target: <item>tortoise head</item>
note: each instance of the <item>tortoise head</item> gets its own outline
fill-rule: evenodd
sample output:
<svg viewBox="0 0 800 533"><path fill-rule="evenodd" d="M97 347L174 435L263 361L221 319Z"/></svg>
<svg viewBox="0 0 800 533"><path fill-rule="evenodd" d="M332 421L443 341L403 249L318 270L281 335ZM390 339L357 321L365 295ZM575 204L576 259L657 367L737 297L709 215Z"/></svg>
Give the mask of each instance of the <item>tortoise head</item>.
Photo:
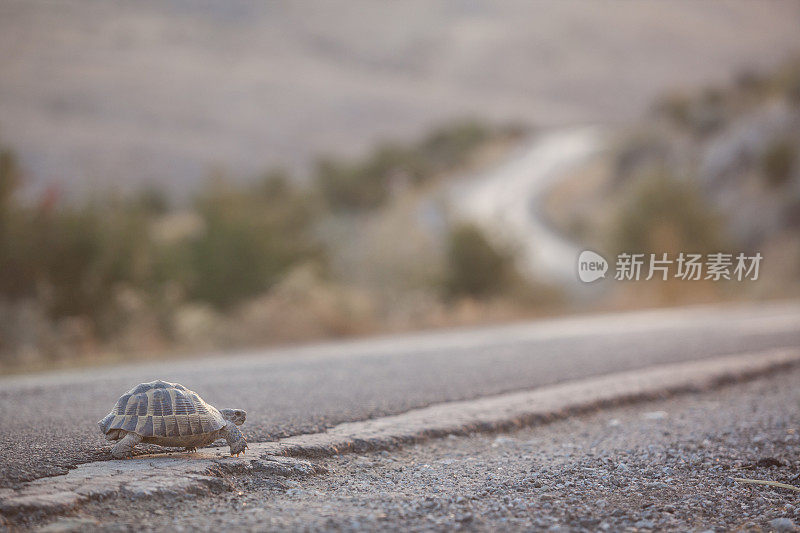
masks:
<svg viewBox="0 0 800 533"><path fill-rule="evenodd" d="M223 409L219 411L225 419L230 421L237 425L241 425L245 422L246 416L246 411L239 409Z"/></svg>

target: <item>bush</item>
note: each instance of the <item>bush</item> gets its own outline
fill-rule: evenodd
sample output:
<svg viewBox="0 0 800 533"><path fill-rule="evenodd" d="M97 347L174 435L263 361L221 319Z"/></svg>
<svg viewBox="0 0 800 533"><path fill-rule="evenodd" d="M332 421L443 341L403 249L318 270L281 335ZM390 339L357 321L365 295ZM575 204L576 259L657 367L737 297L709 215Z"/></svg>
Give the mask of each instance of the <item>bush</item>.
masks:
<svg viewBox="0 0 800 533"><path fill-rule="evenodd" d="M116 315L120 289L128 288L141 297L157 303L168 287L180 289L180 295L225 309L268 290L292 265L310 258L322 259L311 235L317 209L310 195L293 189L286 174L273 171L250 187L233 187L221 182L207 188L193 205L202 229L168 241L155 239L151 228L165 217L171 206L162 192L152 188L125 198L103 197L84 204L61 204L55 196L48 193L40 204L25 204L15 198L14 193L19 183L19 171L12 153L0 153L0 298L11 302L26 298L37 299L52 319L77 316L89 317L98 333L104 336L125 325Z"/></svg>
<svg viewBox="0 0 800 533"><path fill-rule="evenodd" d="M706 253L724 249L725 243L720 226L719 217L692 184L677 179L668 173L661 171L643 177L632 188L624 199L614 220L609 235L609 248L616 254L623 252L649 253L668 252L679 252Z"/></svg>
<svg viewBox="0 0 800 533"><path fill-rule="evenodd" d="M51 213L41 213L33 227L36 236L35 247L38 257L32 258L41 270L39 279L50 314L55 317L88 316L103 330L111 326L104 322L114 304L114 292L122 283L141 287L146 281L150 249L145 216L138 211L122 206L97 207L90 205L82 207L67 207Z"/></svg>
<svg viewBox="0 0 800 533"><path fill-rule="evenodd" d="M798 149L789 139L780 139L772 142L767 148L763 154L761 160L761 167L763 175L768 184L772 186L780 186L790 178L796 163Z"/></svg>
<svg viewBox="0 0 800 533"><path fill-rule="evenodd" d="M489 140L498 133L480 122L473 120L466 120L452 123L436 130L420 143L416 150L429 168L429 172L439 172L454 168L463 164L473 151Z"/></svg>
<svg viewBox="0 0 800 533"><path fill-rule="evenodd" d="M141 220L132 218L126 210L114 205L102 210L91 205L59 207L52 192L46 192L39 205L29 206L16 201L14 194L21 181L19 171L12 153L5 151L0 154L0 283L0 296L9 301L33 297L41 299L50 315L55 318L79 315L102 317L112 300L111 291L113 284L132 279L135 251L142 242L146 229Z"/></svg>
<svg viewBox="0 0 800 533"><path fill-rule="evenodd" d="M320 252L310 233L315 211L309 196L295 191L274 174L250 190L240 190L221 184L212 185L196 202L196 208L203 222L203 231L162 255L164 279L180 279L190 298L207 302L219 308L226 308L266 291L294 264L312 258L320 259Z"/></svg>
<svg viewBox="0 0 800 533"><path fill-rule="evenodd" d="M34 265L30 263L32 252L31 248L33 235L28 232L30 225L29 216L17 208L13 197L20 181L20 171L14 154L6 149L0 149L0 274L0 294L7 299L15 299L26 296L32 296L35 289L36 274Z"/></svg>
<svg viewBox="0 0 800 533"><path fill-rule="evenodd" d="M363 168L335 159L327 158L319 161L316 170L316 182L324 199L328 205L337 210L359 210L375 208L383 203L388 195L387 176L369 172Z"/></svg>
<svg viewBox="0 0 800 533"><path fill-rule="evenodd" d="M718 131L724 126L726 121L724 101L724 94L718 90L709 87L699 98L691 98L681 94L675 94L668 96L658 103L655 109L677 126L699 137L705 137Z"/></svg>
<svg viewBox="0 0 800 533"><path fill-rule="evenodd" d="M14 153L7 149L0 148L0 209L7 209L13 194L18 186L21 179L19 166Z"/></svg>
<svg viewBox="0 0 800 533"><path fill-rule="evenodd" d="M358 210L373 209L385 203L389 196L393 179L397 177L416 184L424 183L439 173L452 170L465 163L474 150L501 132L493 130L475 121L462 121L440 128L419 143L408 145L385 143L361 160L352 162L323 157L318 163L315 174L315 181L327 204L336 210Z"/></svg>
<svg viewBox="0 0 800 533"><path fill-rule="evenodd" d="M3 214L4 222L0 239L0 267L4 275L0 278L0 294L7 302L25 298L38 298L50 317L56 319L75 316L85 316L92 319L99 333L109 333L108 321L114 306L114 291L122 283L141 285L147 273L141 269L149 252L147 227L142 218L124 209L111 207L102 209L93 206L71 207L47 209L14 206Z"/></svg>
<svg viewBox="0 0 800 533"><path fill-rule="evenodd" d="M487 297L496 295L506 288L514 272L513 255L492 244L478 227L470 224L462 224L453 228L448 238L447 249L447 270L445 285L448 295L455 296Z"/></svg>
<svg viewBox="0 0 800 533"><path fill-rule="evenodd" d="M151 184L144 187L132 200L132 205L140 209L148 214L157 215L163 215L171 210L171 206L170 201L164 191Z"/></svg>
<svg viewBox="0 0 800 533"><path fill-rule="evenodd" d="M666 96L656 103L655 110L659 113L665 116L675 124L682 127L686 127L690 124L691 107L692 103L689 97L680 93L674 93Z"/></svg>

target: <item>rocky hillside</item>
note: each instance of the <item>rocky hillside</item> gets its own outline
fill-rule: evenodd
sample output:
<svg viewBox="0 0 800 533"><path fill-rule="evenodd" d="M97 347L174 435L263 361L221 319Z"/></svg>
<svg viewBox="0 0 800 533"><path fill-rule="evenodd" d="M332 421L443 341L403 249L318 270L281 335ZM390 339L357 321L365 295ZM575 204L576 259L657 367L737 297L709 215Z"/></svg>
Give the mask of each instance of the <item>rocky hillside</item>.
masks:
<svg viewBox="0 0 800 533"><path fill-rule="evenodd" d="M794 61L768 74L749 72L741 74L728 85L695 92L669 94L659 100L645 120L622 133L609 153L551 192L548 204L549 217L562 231L583 244L613 255L621 251L680 252L740 251L764 254L764 279L758 294L783 295L787 286L795 286L800 278L800 61Z"/></svg>

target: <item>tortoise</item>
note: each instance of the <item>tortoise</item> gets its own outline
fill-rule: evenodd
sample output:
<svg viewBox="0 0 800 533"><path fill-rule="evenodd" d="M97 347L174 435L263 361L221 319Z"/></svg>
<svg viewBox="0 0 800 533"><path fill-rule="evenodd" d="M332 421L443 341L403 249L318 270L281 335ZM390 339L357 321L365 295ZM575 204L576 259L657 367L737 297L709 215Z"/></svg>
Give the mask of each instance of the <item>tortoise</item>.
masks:
<svg viewBox="0 0 800 533"><path fill-rule="evenodd" d="M245 438L238 428L246 420L246 412L241 409L218 409L208 404L196 393L179 384L157 380L138 385L120 397L109 414L97 423L109 441L117 441L111 450L112 456L117 459L130 457L135 446L142 442L174 447L182 447L191 452L220 438L225 438L230 448L231 455L242 453L247 446Z"/></svg>

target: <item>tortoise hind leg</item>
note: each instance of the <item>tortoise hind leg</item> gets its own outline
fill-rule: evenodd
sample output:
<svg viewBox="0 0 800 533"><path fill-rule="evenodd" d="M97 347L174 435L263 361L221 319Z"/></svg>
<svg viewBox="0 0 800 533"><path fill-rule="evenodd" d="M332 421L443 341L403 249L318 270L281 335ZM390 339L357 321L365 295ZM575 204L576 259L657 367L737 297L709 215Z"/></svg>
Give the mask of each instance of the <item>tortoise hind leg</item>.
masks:
<svg viewBox="0 0 800 533"><path fill-rule="evenodd" d="M197 447L195 446L189 446L185 447L185 449L186 452L191 453L197 452Z"/></svg>
<svg viewBox="0 0 800 533"><path fill-rule="evenodd" d="M128 432L127 434L112 447L111 452L113 458L118 459L128 458L132 456L133 448L142 441L142 437L135 433Z"/></svg>

